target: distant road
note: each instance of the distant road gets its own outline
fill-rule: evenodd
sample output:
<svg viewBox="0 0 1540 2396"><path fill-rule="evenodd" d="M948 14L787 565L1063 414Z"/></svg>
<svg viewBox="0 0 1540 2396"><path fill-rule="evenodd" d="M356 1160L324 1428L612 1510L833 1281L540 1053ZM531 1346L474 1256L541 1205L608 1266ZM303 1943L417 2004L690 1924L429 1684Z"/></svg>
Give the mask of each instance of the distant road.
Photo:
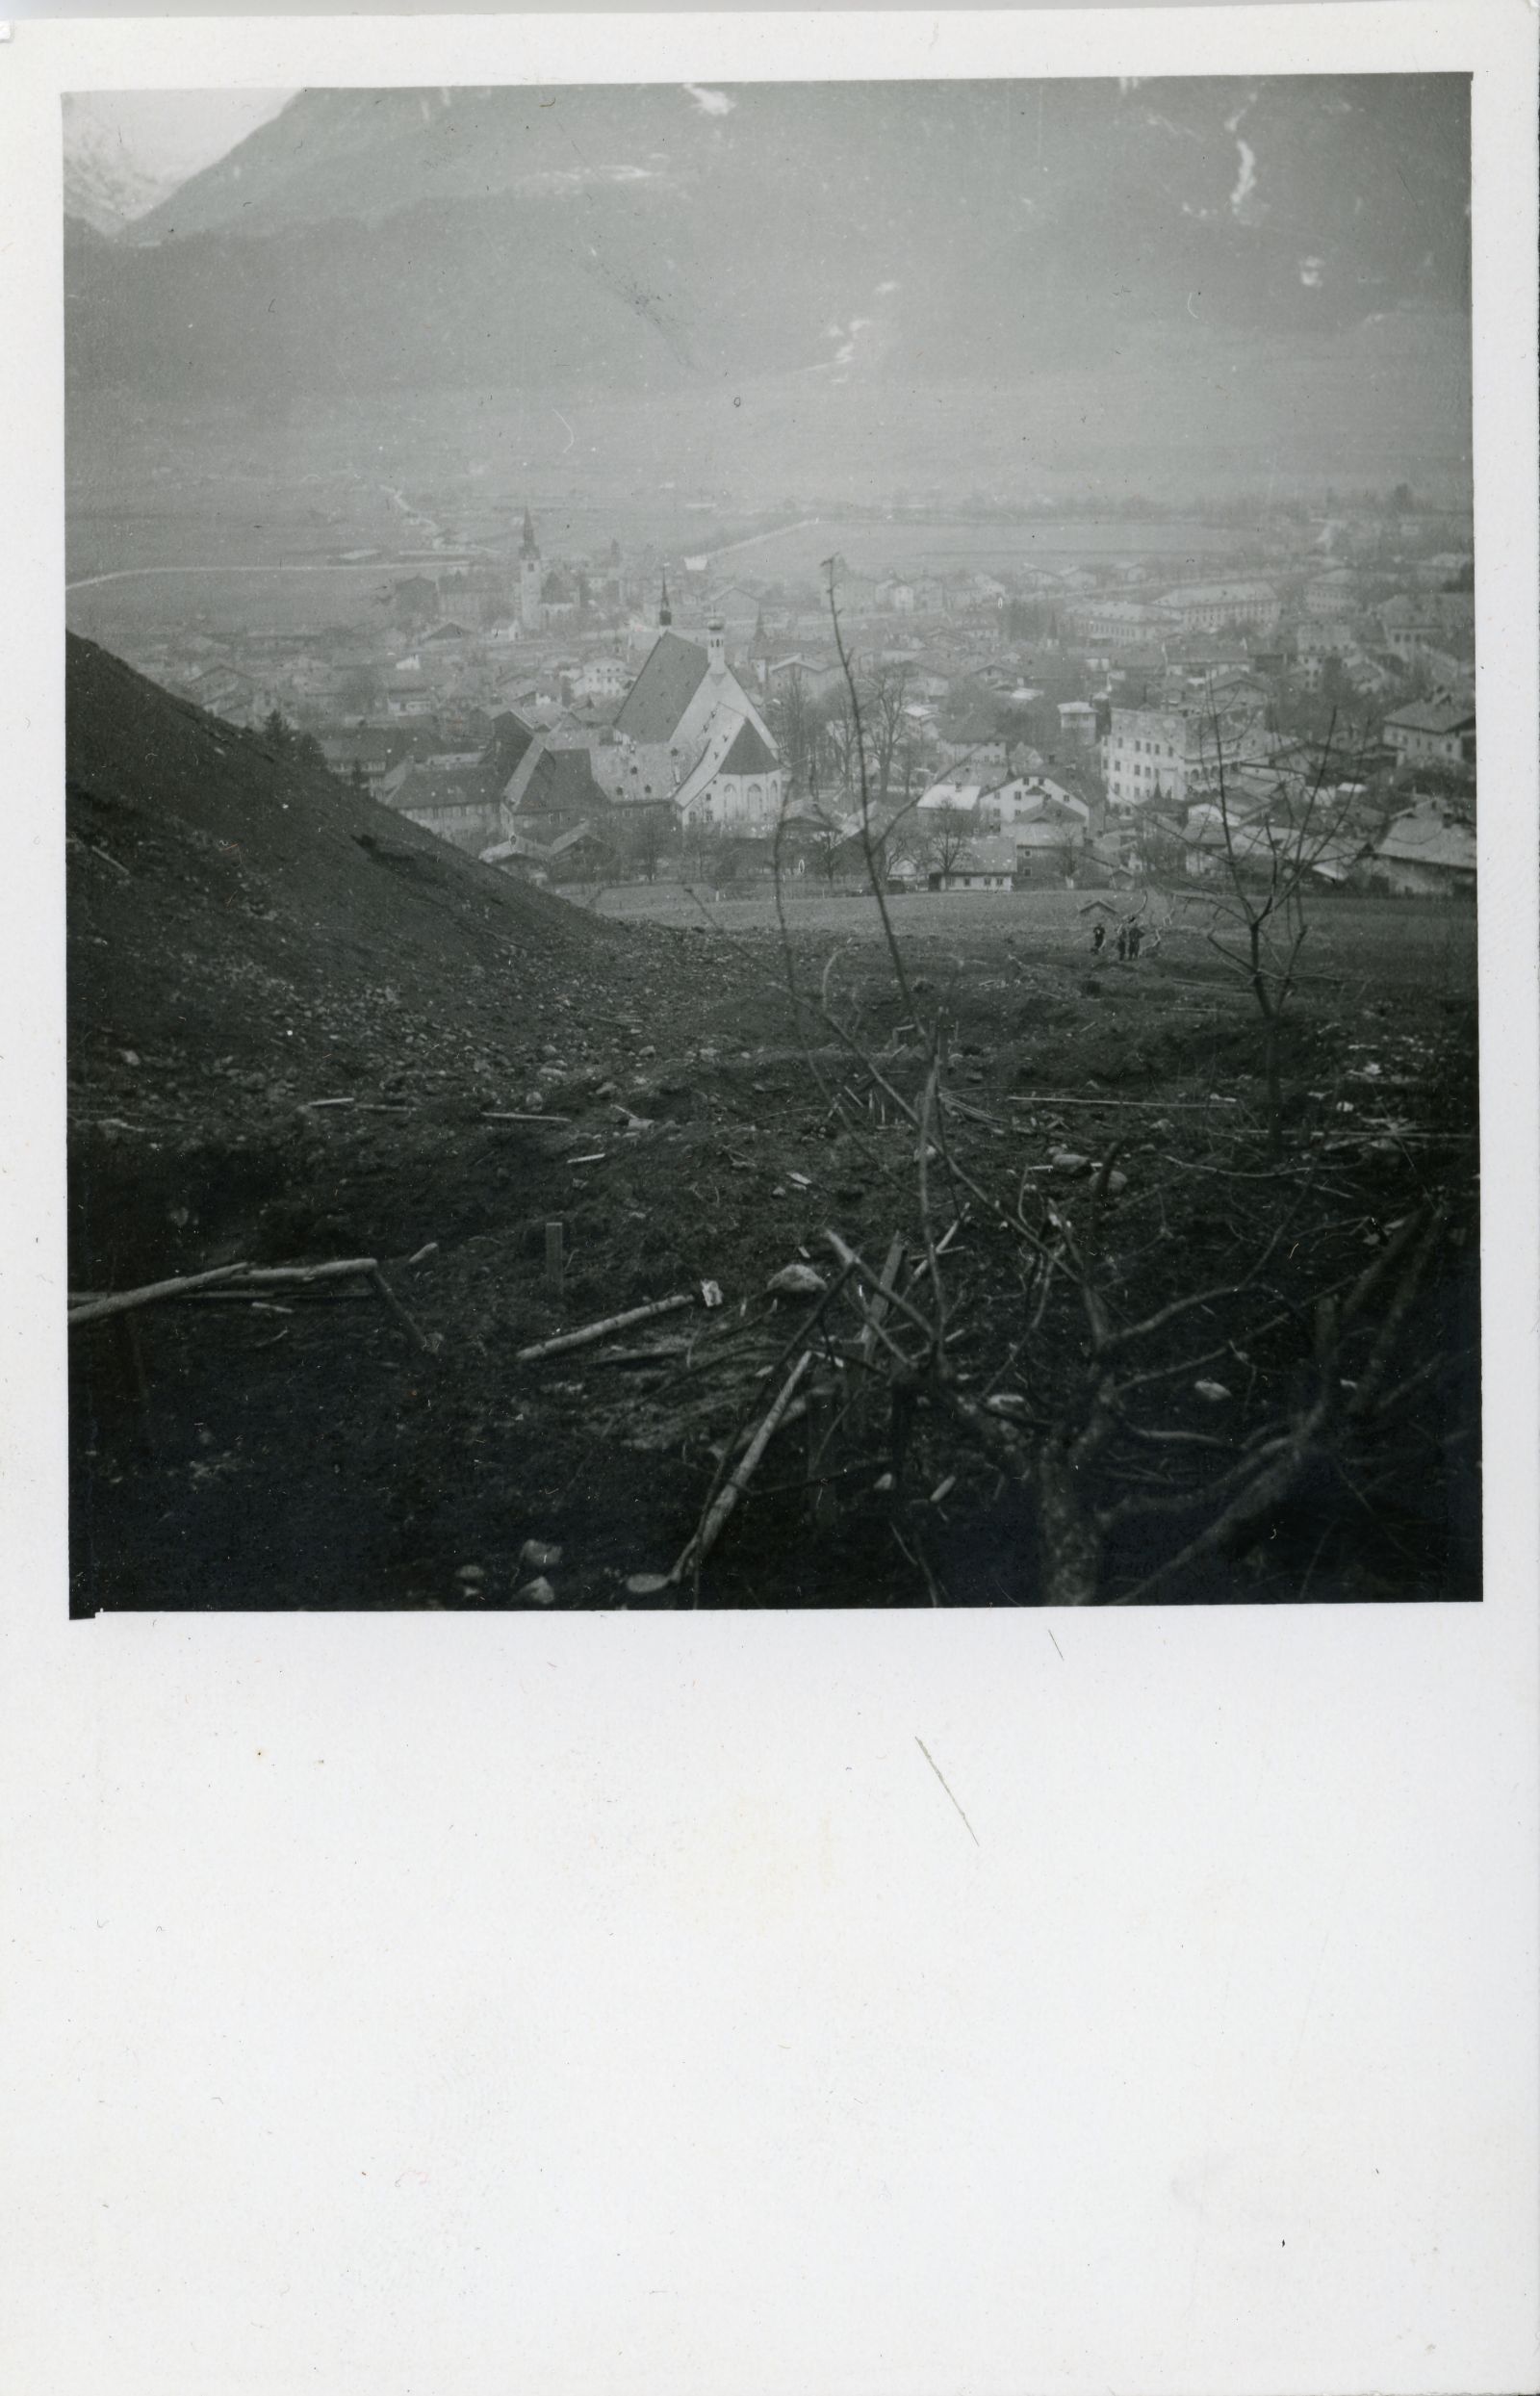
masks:
<svg viewBox="0 0 1540 2396"><path fill-rule="evenodd" d="M118 569L67 581L66 593L134 579L201 575L320 575L354 574L387 576L408 563L452 565L466 562L460 554L424 555L414 560L378 559L370 563L328 563L259 565L228 564L156 565ZM717 559L799 531L813 528L824 520L815 517L779 526L703 554Z"/></svg>
<svg viewBox="0 0 1540 2396"><path fill-rule="evenodd" d="M394 570L388 561L380 560L370 563L336 563L259 565L231 564L164 565L119 569L66 582L66 593L132 579L198 575L315 575L361 574L378 577Z"/></svg>
<svg viewBox="0 0 1540 2396"><path fill-rule="evenodd" d="M702 553L712 559L737 554L798 531L814 528L825 520L815 517L777 526L766 530Z"/></svg>

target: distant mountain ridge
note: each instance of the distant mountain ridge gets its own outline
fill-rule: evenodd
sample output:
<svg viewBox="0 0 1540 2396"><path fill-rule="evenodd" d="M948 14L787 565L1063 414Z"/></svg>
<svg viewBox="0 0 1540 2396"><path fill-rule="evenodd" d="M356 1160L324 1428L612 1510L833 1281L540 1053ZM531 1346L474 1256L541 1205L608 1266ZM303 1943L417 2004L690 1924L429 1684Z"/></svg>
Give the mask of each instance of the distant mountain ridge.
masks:
<svg viewBox="0 0 1540 2396"><path fill-rule="evenodd" d="M1024 85L759 85L710 95L659 85L554 90L308 92L142 219L120 276L77 276L71 362L91 380L153 378L153 348L174 326L167 368L185 388L266 378L265 350L289 389L345 384L359 363L407 385L493 378L629 388L634 379L809 369L836 374L887 367L927 377L1114 351L1124 333L1180 311L1206 328L1287 338L1337 331L1387 308L1459 308L1465 301L1464 87L1456 78L1363 78L1361 88L1302 82Z"/></svg>

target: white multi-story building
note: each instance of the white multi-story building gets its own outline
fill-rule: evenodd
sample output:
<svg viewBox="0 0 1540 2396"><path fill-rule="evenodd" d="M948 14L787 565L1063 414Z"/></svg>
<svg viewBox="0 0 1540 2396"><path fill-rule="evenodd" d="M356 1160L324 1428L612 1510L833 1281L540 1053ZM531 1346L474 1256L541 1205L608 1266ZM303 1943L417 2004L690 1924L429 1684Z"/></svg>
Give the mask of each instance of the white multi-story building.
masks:
<svg viewBox="0 0 1540 2396"><path fill-rule="evenodd" d="M575 690L581 698L605 702L622 699L630 685L631 674L625 660L613 656L599 656L585 658L574 680Z"/></svg>
<svg viewBox="0 0 1540 2396"><path fill-rule="evenodd" d="M1068 629L1076 640L1111 650L1142 646L1176 630L1180 618L1170 608L1125 597L1100 596L1078 601L1065 612Z"/></svg>
<svg viewBox="0 0 1540 2396"><path fill-rule="evenodd" d="M1109 810L1126 817L1158 801L1180 812L1204 793L1221 761L1236 770L1266 759L1276 747L1276 736L1268 730L1266 694L1251 677L1242 674L1217 679L1183 704L1162 708L1113 708L1109 733L1102 744L1102 762Z"/></svg>
<svg viewBox="0 0 1540 2396"><path fill-rule="evenodd" d="M1161 798L1181 807L1186 801L1190 762L1196 761L1195 727L1185 710L1114 707L1110 729L1102 746L1108 805L1115 813L1127 814Z"/></svg>
<svg viewBox="0 0 1540 2396"><path fill-rule="evenodd" d="M1382 735L1385 746L1396 753L1399 765L1405 766L1427 762L1453 765L1474 765L1476 754L1476 714L1470 704L1456 701L1446 703L1415 703L1399 708L1385 719Z"/></svg>
<svg viewBox="0 0 1540 2396"><path fill-rule="evenodd" d="M1341 617L1332 617L1300 624L1296 631L1295 645L1296 657L1302 663L1308 659L1346 655L1354 637L1351 621Z"/></svg>
<svg viewBox="0 0 1540 2396"><path fill-rule="evenodd" d="M1219 631L1232 623L1271 630L1281 613L1279 598L1270 585L1257 581L1239 581L1182 586L1165 593L1162 606L1173 613L1184 631Z"/></svg>
<svg viewBox="0 0 1540 2396"><path fill-rule="evenodd" d="M1302 596L1303 612L1309 617L1330 618L1339 616L1351 608L1357 580L1348 569L1337 569L1319 577L1305 586Z"/></svg>

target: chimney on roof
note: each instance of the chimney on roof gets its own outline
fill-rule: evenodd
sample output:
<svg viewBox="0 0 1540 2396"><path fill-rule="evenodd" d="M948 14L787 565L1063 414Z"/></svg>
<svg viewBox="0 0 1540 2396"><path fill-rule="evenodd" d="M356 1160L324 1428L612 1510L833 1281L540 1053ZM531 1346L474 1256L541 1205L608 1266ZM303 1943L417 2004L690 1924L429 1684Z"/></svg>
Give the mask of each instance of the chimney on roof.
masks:
<svg viewBox="0 0 1540 2396"><path fill-rule="evenodd" d="M706 645L709 672L716 677L722 675L726 671L725 649L725 631L723 620L717 615L709 620L706 630Z"/></svg>

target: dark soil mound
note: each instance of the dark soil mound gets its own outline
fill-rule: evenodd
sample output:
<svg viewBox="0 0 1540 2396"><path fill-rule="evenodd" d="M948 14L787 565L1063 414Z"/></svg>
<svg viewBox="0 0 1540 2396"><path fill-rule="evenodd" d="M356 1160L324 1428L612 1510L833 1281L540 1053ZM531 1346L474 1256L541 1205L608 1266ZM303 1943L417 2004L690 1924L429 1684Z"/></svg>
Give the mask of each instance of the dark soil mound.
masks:
<svg viewBox="0 0 1540 2396"><path fill-rule="evenodd" d="M67 830L70 839L70 1031L77 1063L97 1043L265 1061L312 1072L398 1049L401 1026L452 1033L447 1015L531 1026L635 938L493 872L329 775L276 754L260 735L236 730L170 697L91 644L70 637L67 666Z"/></svg>
<svg viewBox="0 0 1540 2396"><path fill-rule="evenodd" d="M439 1115L439 1146L452 1146L452 1121L526 1103L553 1060L601 1081L676 1006L688 1016L743 974L717 945L681 933L612 924L483 866L361 793L169 696L93 645L71 637L67 663L66 799L73 1281L79 1286L181 1267L196 1245L284 1188L307 1210L313 1101L349 1099Z"/></svg>

